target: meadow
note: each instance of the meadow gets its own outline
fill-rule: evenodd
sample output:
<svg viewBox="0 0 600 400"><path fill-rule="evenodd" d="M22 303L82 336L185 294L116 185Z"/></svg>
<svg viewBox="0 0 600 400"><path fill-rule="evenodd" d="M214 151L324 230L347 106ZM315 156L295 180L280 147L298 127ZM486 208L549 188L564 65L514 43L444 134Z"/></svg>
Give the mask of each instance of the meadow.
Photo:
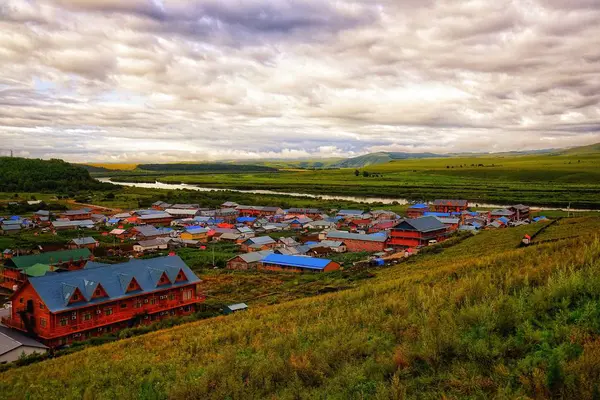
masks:
<svg viewBox="0 0 600 400"><path fill-rule="evenodd" d="M599 392L600 318L600 244L592 217L578 221L587 226L572 238L519 248L521 237L550 222L509 229L483 232L456 245L416 257L392 267L370 270L375 276L348 290L276 304L251 307L249 312L205 320L85 350L67 356L7 371L0 375L0 398L123 399L250 399L254 398L303 399L499 398L592 398ZM569 224L555 224L547 229L554 236Z"/></svg>
<svg viewBox="0 0 600 400"><path fill-rule="evenodd" d="M397 197L418 201L439 198L466 198L475 203L497 203L502 204L521 203L544 206L588 208L600 209L600 152L567 153L562 154L462 157L398 160L358 169L282 170L267 173L199 174L148 171L120 172L112 174L115 180L135 182L152 182L197 184L201 186L240 189L264 189L315 194L332 194L371 197Z"/></svg>

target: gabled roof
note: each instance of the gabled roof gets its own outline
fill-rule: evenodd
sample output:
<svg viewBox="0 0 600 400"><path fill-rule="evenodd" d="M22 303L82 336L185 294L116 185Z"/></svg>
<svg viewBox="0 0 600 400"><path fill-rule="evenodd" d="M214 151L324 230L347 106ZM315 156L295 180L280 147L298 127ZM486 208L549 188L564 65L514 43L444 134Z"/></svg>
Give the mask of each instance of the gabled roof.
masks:
<svg viewBox="0 0 600 400"><path fill-rule="evenodd" d="M364 211L362 210L344 209L338 211L337 215L360 215L364 214Z"/></svg>
<svg viewBox="0 0 600 400"><path fill-rule="evenodd" d="M49 272L51 269L50 265L45 264L41 264L39 263L23 269L22 271L28 276L33 277L42 276Z"/></svg>
<svg viewBox="0 0 600 400"><path fill-rule="evenodd" d="M428 209L428 205L424 203L417 203L419 204L414 204L409 207L408 209Z"/></svg>
<svg viewBox="0 0 600 400"><path fill-rule="evenodd" d="M332 231L327 233L327 239L341 239L342 241L347 240L355 240L375 242L386 242L386 236L384 235L361 234L355 233L351 233L343 231Z"/></svg>
<svg viewBox="0 0 600 400"><path fill-rule="evenodd" d="M468 205L468 201L467 200L447 199L437 199L432 203L435 205L444 205L456 207L464 207Z"/></svg>
<svg viewBox="0 0 600 400"><path fill-rule="evenodd" d="M399 224L394 227L394 229L403 230L415 231L424 233L444 229L446 229L445 225L437 218L432 216L426 216L422 217L413 219L406 219L402 220Z"/></svg>
<svg viewBox="0 0 600 400"><path fill-rule="evenodd" d="M310 214L320 214L321 212L322 211L316 208L290 208L286 211L289 213L293 213Z"/></svg>
<svg viewBox="0 0 600 400"><path fill-rule="evenodd" d="M261 263L266 263L293 267L310 269L319 270L323 270L332 260L325 259L302 256L285 255L277 254L270 254L263 259Z"/></svg>
<svg viewBox="0 0 600 400"><path fill-rule="evenodd" d="M172 215L168 213L164 212L156 212L155 213L151 213L140 215L138 218L141 220L164 219L172 218Z"/></svg>
<svg viewBox="0 0 600 400"><path fill-rule="evenodd" d="M142 235L147 237L158 236L165 234L159 230L155 227L151 225L144 225L142 226L137 226L133 228L133 230Z"/></svg>
<svg viewBox="0 0 600 400"><path fill-rule="evenodd" d="M183 209L171 208L164 211L170 215L182 215L195 216L199 211L196 209L189 209L187 208Z"/></svg>
<svg viewBox="0 0 600 400"><path fill-rule="evenodd" d="M50 274L42 277L32 278L28 280L51 312L57 312L72 309L107 300L107 298L91 299L90 293L87 289L86 282L91 282L100 284L106 292L110 301L139 294L140 292L127 293L122 286L123 282L130 276L136 280L140 286L142 292L151 292L157 290L157 283L164 272L172 282L159 287L164 288L175 287L200 281L179 256L171 256L151 259L135 259L125 263L104 266L100 268L90 268L59 274ZM66 299L74 293L75 289L79 289L85 297L84 301L68 304ZM183 271L188 280L184 282L174 282L173 273L177 274L179 270Z"/></svg>
<svg viewBox="0 0 600 400"><path fill-rule="evenodd" d="M72 239L72 242L77 245L82 246L80 245L95 244L98 242L92 237L84 237L82 238L76 238Z"/></svg>
<svg viewBox="0 0 600 400"><path fill-rule="evenodd" d="M236 303L238 304L234 304L226 306L229 310L234 311L244 310L248 308L248 306L244 303Z"/></svg>
<svg viewBox="0 0 600 400"><path fill-rule="evenodd" d="M2 326L0 326L0 356L5 354L22 346L44 349L47 349L48 347L26 336L15 330Z"/></svg>
<svg viewBox="0 0 600 400"><path fill-rule="evenodd" d="M66 227L79 227L94 226L94 222L92 220L66 221L58 221L58 220L52 222L53 227L57 228Z"/></svg>
<svg viewBox="0 0 600 400"><path fill-rule="evenodd" d="M50 211L46 210L39 210L34 213L36 215L48 216L50 215Z"/></svg>
<svg viewBox="0 0 600 400"><path fill-rule="evenodd" d="M275 240L268 236L258 236L260 237L255 237L247 239L244 243L253 244L260 244L258 245L270 244L275 243Z"/></svg>
<svg viewBox="0 0 600 400"><path fill-rule="evenodd" d="M490 215L499 216L511 216L516 213L508 209L495 209L490 212Z"/></svg>
<svg viewBox="0 0 600 400"><path fill-rule="evenodd" d="M17 268L22 269L38 264L56 265L60 262L66 262L72 260L89 259L91 256L91 251L87 248L83 248L81 249L77 249L56 251L37 254L13 257L6 262L10 265L13 265Z"/></svg>
<svg viewBox="0 0 600 400"><path fill-rule="evenodd" d="M268 255L273 253L273 251L271 250L265 250L263 251L259 251L242 254L234 257L232 259L239 257L244 261L247 263L252 263L257 262L261 260Z"/></svg>

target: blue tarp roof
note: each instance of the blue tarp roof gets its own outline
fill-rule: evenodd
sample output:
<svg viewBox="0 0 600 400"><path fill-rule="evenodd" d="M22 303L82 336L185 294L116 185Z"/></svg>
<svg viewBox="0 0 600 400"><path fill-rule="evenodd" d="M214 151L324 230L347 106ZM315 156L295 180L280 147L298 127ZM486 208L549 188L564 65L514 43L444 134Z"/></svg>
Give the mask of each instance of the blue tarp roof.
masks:
<svg viewBox="0 0 600 400"><path fill-rule="evenodd" d="M17 221L21 219L21 217L16 215L13 216L12 217L11 215L10 220Z"/></svg>
<svg viewBox="0 0 600 400"><path fill-rule="evenodd" d="M417 209L428 208L428 205L423 203L420 203L412 205L408 208L413 208Z"/></svg>
<svg viewBox="0 0 600 400"><path fill-rule="evenodd" d="M424 216L428 216L445 217L450 217L451 215L451 213L447 212L426 212L422 215Z"/></svg>
<svg viewBox="0 0 600 400"><path fill-rule="evenodd" d="M107 297L91 299L91 295L100 283L111 300L133 296L157 290L158 279L164 272L172 283L181 269L188 280L159 286L163 289L180 286L200 281L179 256L170 256L159 258L134 260L124 263L74 271L67 273L53 274L28 279L34 288L51 312L57 312L76 308L92 304L106 302ZM69 304L69 299L77 287L87 300ZM127 287L133 277L143 290L126 292Z"/></svg>
<svg viewBox="0 0 600 400"><path fill-rule="evenodd" d="M509 219L505 217L500 217L502 218L498 218L498 220L504 223L505 224L506 224L510 221Z"/></svg>
<svg viewBox="0 0 600 400"><path fill-rule="evenodd" d="M480 228L482 225L476 222L474 222L470 224L473 225L471 226L478 228Z"/></svg>
<svg viewBox="0 0 600 400"><path fill-rule="evenodd" d="M300 268L312 269L317 270L323 270L332 260L309 257L301 256L295 256L275 254L270 254L261 261L264 263L268 263Z"/></svg>
<svg viewBox="0 0 600 400"><path fill-rule="evenodd" d="M116 218L111 218L113 219L109 219L108 222L112 224L119 223L120 221L120 219Z"/></svg>
<svg viewBox="0 0 600 400"><path fill-rule="evenodd" d="M239 217L235 220L238 222L253 222L257 219L253 217Z"/></svg>

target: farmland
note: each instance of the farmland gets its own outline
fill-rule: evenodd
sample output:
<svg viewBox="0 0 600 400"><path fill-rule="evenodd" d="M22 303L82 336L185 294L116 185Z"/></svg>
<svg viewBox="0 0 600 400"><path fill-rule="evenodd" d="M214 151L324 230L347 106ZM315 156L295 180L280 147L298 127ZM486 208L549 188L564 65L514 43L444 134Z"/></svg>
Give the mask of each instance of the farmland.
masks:
<svg viewBox="0 0 600 400"><path fill-rule="evenodd" d="M563 228L576 237L519 249L520 238L540 226L487 231L448 248L415 257L408 262L380 270L372 269L376 276L348 290L273 305L255 306L247 313L209 319L85 350L71 355L4 372L0 381L1 398L201 398L413 398L470 397L591 398L597 391L597 367L600 297L600 245L594 229L597 219L587 218L577 221L587 227L576 232L568 223L556 223L545 231L556 238ZM236 286L235 272L231 274L230 291Z"/></svg>
<svg viewBox="0 0 600 400"><path fill-rule="evenodd" d="M102 174L120 181L141 182L186 183L203 186L238 189L266 189L316 194L332 194L371 197L395 197L413 200L430 200L436 198L467 198L473 202L507 204L520 202L535 205L563 207L594 208L600 208L600 152L587 149L579 153L574 150L561 153L536 155L459 157L397 160L360 169L288 170L264 173L210 174L206 173L184 174L150 171L138 171L134 173L125 171L112 174Z"/></svg>

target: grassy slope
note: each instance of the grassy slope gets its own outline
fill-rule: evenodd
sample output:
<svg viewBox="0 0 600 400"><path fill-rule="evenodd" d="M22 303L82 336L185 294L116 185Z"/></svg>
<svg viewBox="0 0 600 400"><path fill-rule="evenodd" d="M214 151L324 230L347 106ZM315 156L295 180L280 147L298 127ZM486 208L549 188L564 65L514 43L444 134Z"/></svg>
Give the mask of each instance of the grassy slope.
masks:
<svg viewBox="0 0 600 400"><path fill-rule="evenodd" d="M407 263L379 271L377 277L356 289L251 310L247 313L212 319L88 350L73 355L6 372L0 378L0 397L7 398L182 398L401 398L405 396L423 398L513 396L547 397L556 394L571 398L591 397L597 390L600 321L600 243L589 234L597 228L597 220L585 219L580 238L516 249L523 233L532 233L539 225L483 233L437 254L424 255ZM563 221L552 228L560 231Z"/></svg>

